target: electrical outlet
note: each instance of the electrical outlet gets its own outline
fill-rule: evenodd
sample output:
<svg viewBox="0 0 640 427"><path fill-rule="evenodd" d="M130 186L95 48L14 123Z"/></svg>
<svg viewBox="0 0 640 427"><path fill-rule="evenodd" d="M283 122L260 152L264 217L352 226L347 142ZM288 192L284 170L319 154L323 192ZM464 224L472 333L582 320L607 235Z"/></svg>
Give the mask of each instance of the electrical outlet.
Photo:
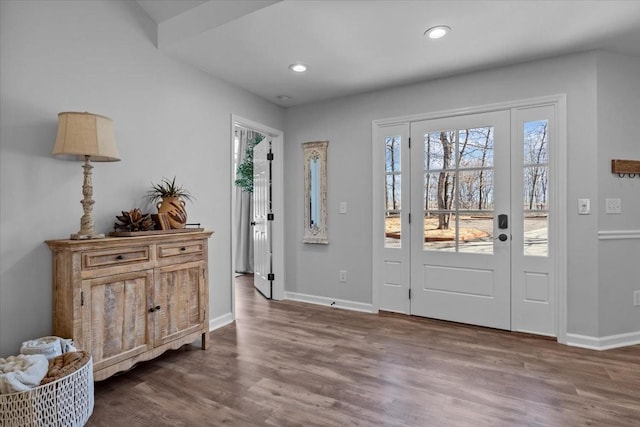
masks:
<svg viewBox="0 0 640 427"><path fill-rule="evenodd" d="M339 213L342 214L346 214L347 212L347 202L340 202L339 207Z"/></svg>
<svg viewBox="0 0 640 427"><path fill-rule="evenodd" d="M633 300L634 306L639 307L640 307L640 290L636 290L633 294Z"/></svg>
<svg viewBox="0 0 640 427"><path fill-rule="evenodd" d="M608 214L621 214L621 199L617 198L612 198L614 199L605 199L605 213Z"/></svg>
<svg viewBox="0 0 640 427"><path fill-rule="evenodd" d="M339 281L342 282L347 282L347 271L345 270L340 270L339 273Z"/></svg>

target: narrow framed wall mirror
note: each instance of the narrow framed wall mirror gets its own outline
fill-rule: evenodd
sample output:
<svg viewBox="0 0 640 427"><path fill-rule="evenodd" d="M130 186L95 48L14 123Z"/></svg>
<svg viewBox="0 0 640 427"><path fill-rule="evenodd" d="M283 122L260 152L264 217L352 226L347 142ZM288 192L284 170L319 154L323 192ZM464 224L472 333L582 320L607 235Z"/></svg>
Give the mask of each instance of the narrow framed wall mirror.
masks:
<svg viewBox="0 0 640 427"><path fill-rule="evenodd" d="M328 141L316 141L314 142L307 142L302 144L304 153L304 188L305 214L303 243L328 244L327 221L327 153Z"/></svg>

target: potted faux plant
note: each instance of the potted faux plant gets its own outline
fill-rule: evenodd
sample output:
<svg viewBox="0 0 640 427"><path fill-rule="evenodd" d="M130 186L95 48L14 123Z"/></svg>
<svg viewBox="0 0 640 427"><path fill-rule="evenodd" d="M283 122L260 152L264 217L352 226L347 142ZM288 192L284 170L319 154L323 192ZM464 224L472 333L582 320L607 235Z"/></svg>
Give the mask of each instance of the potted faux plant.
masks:
<svg viewBox="0 0 640 427"><path fill-rule="evenodd" d="M175 176L171 180L163 177L160 183L152 183L151 189L147 193L147 200L152 203L155 203L158 210L158 214L165 214L172 229L177 229L184 228L187 220L187 214L185 209L186 201L193 201L194 198L189 191L185 189L180 185L176 185Z"/></svg>

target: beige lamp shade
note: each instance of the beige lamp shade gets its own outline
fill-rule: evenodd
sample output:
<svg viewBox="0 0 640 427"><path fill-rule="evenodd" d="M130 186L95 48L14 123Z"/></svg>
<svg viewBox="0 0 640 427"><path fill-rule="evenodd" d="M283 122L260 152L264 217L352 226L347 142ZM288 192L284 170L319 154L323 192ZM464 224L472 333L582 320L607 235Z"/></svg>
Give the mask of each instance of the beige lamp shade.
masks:
<svg viewBox="0 0 640 427"><path fill-rule="evenodd" d="M113 122L110 118L95 114L84 112L60 112L58 116L58 126L56 142L52 154L59 157L74 158L81 159L88 155L91 161L97 162L120 161L119 153L115 142Z"/></svg>

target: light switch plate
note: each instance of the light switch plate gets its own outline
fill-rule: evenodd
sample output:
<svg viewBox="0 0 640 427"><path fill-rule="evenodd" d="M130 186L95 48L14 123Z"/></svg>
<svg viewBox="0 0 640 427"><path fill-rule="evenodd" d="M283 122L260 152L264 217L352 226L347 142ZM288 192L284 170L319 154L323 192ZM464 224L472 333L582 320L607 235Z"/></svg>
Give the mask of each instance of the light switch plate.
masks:
<svg viewBox="0 0 640 427"><path fill-rule="evenodd" d="M608 214L621 214L621 199L617 198L612 198L610 199L605 199L605 213Z"/></svg>
<svg viewBox="0 0 640 427"><path fill-rule="evenodd" d="M578 199L578 214L581 215L586 215L590 214L590 199Z"/></svg>

